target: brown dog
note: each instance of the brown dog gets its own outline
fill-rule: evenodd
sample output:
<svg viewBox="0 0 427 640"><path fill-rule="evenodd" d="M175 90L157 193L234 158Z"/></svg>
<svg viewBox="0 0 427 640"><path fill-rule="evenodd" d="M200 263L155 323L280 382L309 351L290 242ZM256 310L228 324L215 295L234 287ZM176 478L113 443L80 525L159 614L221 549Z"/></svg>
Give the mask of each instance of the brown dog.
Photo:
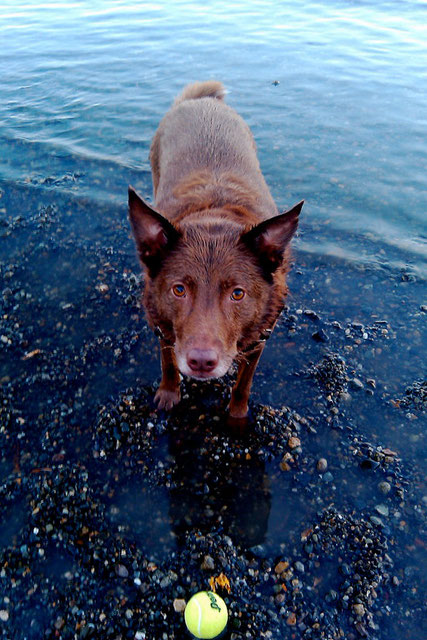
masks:
<svg viewBox="0 0 427 640"><path fill-rule="evenodd" d="M279 214L259 167L254 139L243 119L223 101L225 92L222 83L211 81L187 86L162 120L152 142L150 156L154 183L155 209L149 206L133 189L129 187L129 215L140 259L146 273L144 302L149 323L160 337L161 349L162 379L155 397L159 408L170 409L180 401L180 372L200 380L224 376L235 359L239 364L237 380L232 391L229 412L231 418L239 421L247 416L249 395L254 373L265 343L282 309L287 290L285 279L289 261L289 243L296 230L303 201L285 213Z"/></svg>

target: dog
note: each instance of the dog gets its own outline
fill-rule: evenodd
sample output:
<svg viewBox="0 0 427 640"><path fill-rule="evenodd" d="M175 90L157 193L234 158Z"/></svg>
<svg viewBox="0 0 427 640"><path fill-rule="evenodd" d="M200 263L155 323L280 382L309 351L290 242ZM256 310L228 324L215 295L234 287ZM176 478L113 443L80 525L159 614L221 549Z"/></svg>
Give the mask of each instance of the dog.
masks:
<svg viewBox="0 0 427 640"><path fill-rule="evenodd" d="M180 373L201 380L220 377L227 373L234 361L238 362L238 370L229 405L229 420L246 422L248 411L248 401L254 373L265 344L282 310L287 293L286 276L289 269L289 244L297 228L303 200L285 213L279 213L260 169L254 139L248 125L224 100L225 88L218 80L188 84L162 119L153 139L150 151L155 204L151 206L129 186L129 217L138 253L145 275L143 301L148 321L160 339L162 377L155 398L158 408L169 410L180 401Z"/></svg>

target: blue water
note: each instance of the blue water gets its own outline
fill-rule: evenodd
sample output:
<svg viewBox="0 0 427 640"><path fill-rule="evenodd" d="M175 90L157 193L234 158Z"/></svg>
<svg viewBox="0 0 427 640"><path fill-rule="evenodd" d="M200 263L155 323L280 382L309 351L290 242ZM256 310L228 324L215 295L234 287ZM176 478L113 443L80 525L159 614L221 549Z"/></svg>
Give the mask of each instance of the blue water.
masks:
<svg viewBox="0 0 427 640"><path fill-rule="evenodd" d="M201 3L181 2L139 3L96 1L90 2L37 3L3 2L0 17L2 56L0 62L0 168L2 177L19 183L36 182L49 175L80 175L71 185L74 193L98 200L126 201L124 185L131 179L143 191L150 192L148 149L155 127L176 94L187 81L220 78L229 90L228 100L243 115L254 131L264 172L277 201L283 207L302 197L306 198L306 224L328 223L328 237L320 240L307 232L300 249L371 263L383 262L400 267L408 263L417 272L426 275L425 190L426 162L426 87L425 2L213 2ZM61 189L72 188L65 181Z"/></svg>
<svg viewBox="0 0 427 640"><path fill-rule="evenodd" d="M125 342L136 324L141 335L122 359L111 361L108 346L89 367L67 398L52 384L49 393L33 384L19 409L31 426L57 402L78 403L89 431L98 406L139 377L151 384L159 374L156 340L115 293L108 277L110 258L125 290L129 271L139 269L126 218L127 186L129 182L148 198L152 191L148 148L159 121L185 83L214 78L226 84L228 102L246 119L255 136L262 170L280 208L285 208L304 198L306 202L295 247L296 268L290 273L290 311L300 318L304 309L315 309L321 325L307 319L295 333L280 325L262 358L252 398L276 406L286 403L300 412L317 410L318 389L301 374L330 348L348 358L349 369L364 382L364 393L352 393L346 408L349 423L367 440L397 450L404 466L419 480L425 465L425 414L415 409L399 410L396 406L410 384L425 377L427 278L427 134L427 62L426 3L421 1L283 1L131 2L107 0L48 2L1 1L0 14L0 222L17 233L1 235L0 268L13 294L22 289L20 325L28 327L29 345L22 350L13 342L0 363L0 380L21 381L34 362L23 359L24 352L38 347L56 362L83 349L87 341L118 335ZM291 544L308 516L300 493L292 494L287 514L282 507L290 488L276 468L270 476L272 501L266 538L273 546L282 536ZM112 502L111 522L135 527L140 540L147 536L143 510L152 511L151 495L136 503L127 487ZM337 502L355 509L378 501L359 469L338 482ZM46 206L52 207L58 220L50 252L48 224L40 237L24 224ZM317 441L319 456L329 452L334 476L344 475L333 453L340 445L326 424ZM111 301L98 309L91 293L100 280L110 285ZM419 548L415 542L401 562L401 571L413 576L421 568L411 549ZM361 322L360 342L351 341L331 324L336 321L344 328ZM148 534L163 541L163 555L175 547L161 523ZM5 545L17 533L25 516L14 513ZM326 328L330 342L320 345L310 338L317 327ZM2 448L2 478L12 463ZM378 337L375 321L388 323L386 333ZM366 378L376 379L375 394L368 395ZM327 488L318 509L332 501ZM408 619L408 639L419 622ZM400 636L390 621L392 631L380 638ZM167 500L162 494L157 505L159 514ZM9 330L6 313L0 331ZM102 256L103 272L95 271Z"/></svg>

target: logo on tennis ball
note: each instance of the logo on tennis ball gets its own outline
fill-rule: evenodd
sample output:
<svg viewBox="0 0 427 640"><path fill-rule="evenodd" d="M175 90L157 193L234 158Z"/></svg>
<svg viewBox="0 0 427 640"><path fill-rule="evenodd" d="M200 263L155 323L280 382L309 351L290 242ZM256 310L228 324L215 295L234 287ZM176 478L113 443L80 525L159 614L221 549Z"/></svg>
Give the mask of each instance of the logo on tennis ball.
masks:
<svg viewBox="0 0 427 640"><path fill-rule="evenodd" d="M219 611L221 611L215 596L212 592L207 592L207 594L211 602L211 608L216 609Z"/></svg>
<svg viewBox="0 0 427 640"><path fill-rule="evenodd" d="M209 591L204 591L194 594L187 604L184 614L185 623L189 631L197 638L201 640L210 640L215 638L220 635L227 625L228 617L228 613L226 605L223 599L219 596Z"/></svg>

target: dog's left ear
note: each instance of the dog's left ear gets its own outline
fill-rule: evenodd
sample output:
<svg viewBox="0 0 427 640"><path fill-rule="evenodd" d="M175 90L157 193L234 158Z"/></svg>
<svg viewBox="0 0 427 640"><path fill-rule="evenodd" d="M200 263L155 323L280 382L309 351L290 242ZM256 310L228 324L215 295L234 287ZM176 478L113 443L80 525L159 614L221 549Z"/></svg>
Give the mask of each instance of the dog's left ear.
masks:
<svg viewBox="0 0 427 640"><path fill-rule="evenodd" d="M298 226L298 220L304 201L301 201L291 209L279 215L264 221L254 227L242 236L241 240L259 259L266 271L272 273L282 264L285 251Z"/></svg>

